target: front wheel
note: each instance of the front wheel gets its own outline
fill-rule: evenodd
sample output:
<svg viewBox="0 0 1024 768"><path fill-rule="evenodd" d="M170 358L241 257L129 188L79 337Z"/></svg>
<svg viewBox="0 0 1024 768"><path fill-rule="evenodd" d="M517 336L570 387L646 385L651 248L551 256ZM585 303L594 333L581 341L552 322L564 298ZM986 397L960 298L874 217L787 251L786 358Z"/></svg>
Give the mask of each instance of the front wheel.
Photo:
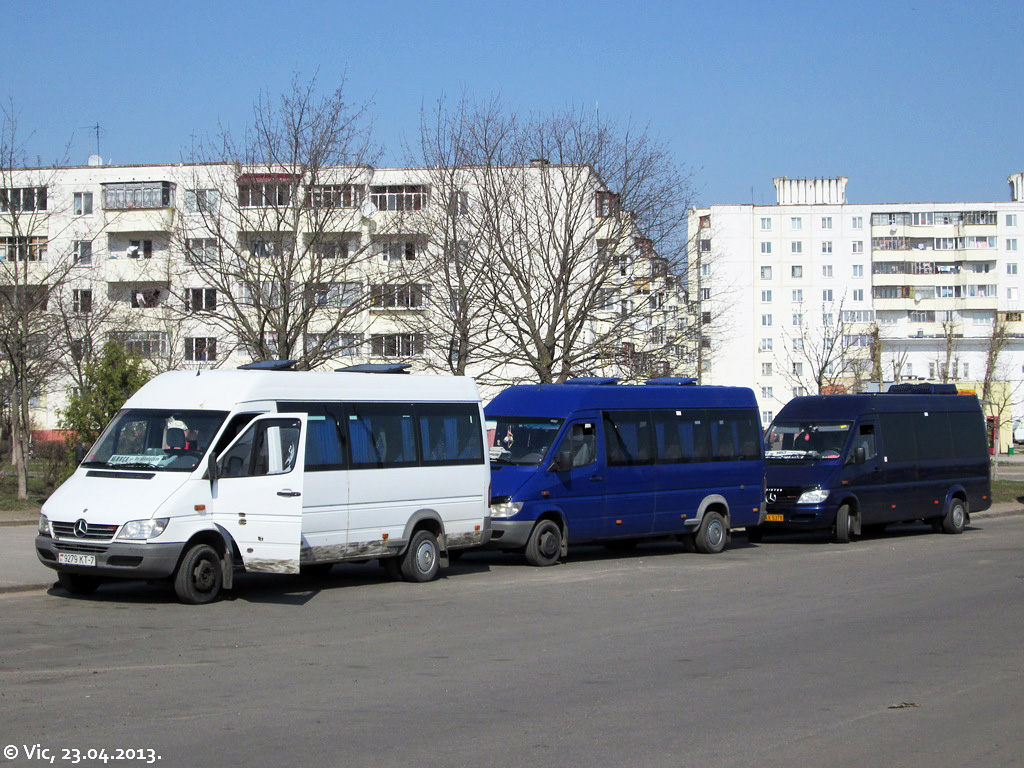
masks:
<svg viewBox="0 0 1024 768"><path fill-rule="evenodd" d="M175 592L181 602L188 604L203 604L211 602L218 597L223 583L221 559L216 550L207 544L197 544L186 552L175 575L174 582Z"/></svg>
<svg viewBox="0 0 1024 768"><path fill-rule="evenodd" d="M68 592L73 595L80 596L85 596L94 593L100 583L99 577L83 574L60 571L57 574L60 585Z"/></svg>
<svg viewBox="0 0 1024 768"><path fill-rule="evenodd" d="M704 516L696 533L694 543L698 552L705 554L717 554L724 550L727 538L727 529L725 520L719 512L708 512Z"/></svg>
<svg viewBox="0 0 1024 768"><path fill-rule="evenodd" d="M525 549L526 558L528 563L535 566L548 566L556 564L561 554L562 540L562 532L559 526L553 520L547 519L537 523L532 530Z"/></svg>
<svg viewBox="0 0 1024 768"><path fill-rule="evenodd" d="M439 561L440 553L438 541L434 534L427 530L421 529L415 532L406 551L402 557L400 566L402 576L406 581L420 583L433 580L438 574L440 565Z"/></svg>
<svg viewBox="0 0 1024 768"><path fill-rule="evenodd" d="M849 505L844 504L839 508L837 512L834 530L834 539L836 543L850 543L853 526L853 517Z"/></svg>
<svg viewBox="0 0 1024 768"><path fill-rule="evenodd" d="M948 510L941 522L941 529L944 533L951 534L959 534L963 532L966 524L966 508L962 500L954 498L951 502Z"/></svg>

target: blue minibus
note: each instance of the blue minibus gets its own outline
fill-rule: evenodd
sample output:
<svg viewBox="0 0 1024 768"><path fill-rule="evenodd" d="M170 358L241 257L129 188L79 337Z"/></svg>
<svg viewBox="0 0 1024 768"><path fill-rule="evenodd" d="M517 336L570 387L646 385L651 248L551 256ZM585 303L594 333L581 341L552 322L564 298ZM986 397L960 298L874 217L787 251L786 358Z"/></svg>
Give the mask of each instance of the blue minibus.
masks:
<svg viewBox="0 0 1024 768"><path fill-rule="evenodd" d="M797 397L785 404L766 434L766 515L763 525L747 530L750 540L759 541L771 529L832 530L836 542L847 543L852 535L881 532L889 523L925 520L946 533L959 534L969 522L970 512L987 509L991 503L989 464L984 418L976 395L959 393L953 384L904 384L891 386L886 393Z"/></svg>
<svg viewBox="0 0 1024 768"><path fill-rule="evenodd" d="M540 566L552 565L567 553L568 543L602 542L614 549L628 549L644 538L676 535L686 546L708 554L723 550L732 528L759 525L763 515L763 452L756 401L750 388L698 386L692 380L666 376L640 385L619 385L615 379L584 377L557 384L513 386L503 391L484 409L491 459L492 548L524 551L528 562Z"/></svg>

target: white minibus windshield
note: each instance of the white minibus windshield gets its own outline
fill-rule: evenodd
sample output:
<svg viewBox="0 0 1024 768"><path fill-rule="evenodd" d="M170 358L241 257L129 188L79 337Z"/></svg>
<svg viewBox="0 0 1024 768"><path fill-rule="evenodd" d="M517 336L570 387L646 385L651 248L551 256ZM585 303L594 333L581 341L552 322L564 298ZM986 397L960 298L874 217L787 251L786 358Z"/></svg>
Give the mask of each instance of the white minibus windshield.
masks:
<svg viewBox="0 0 1024 768"><path fill-rule="evenodd" d="M124 409L118 413L103 432L83 462L82 467L109 469L143 469L153 471L190 472L198 466L228 414L224 411L149 409Z"/></svg>

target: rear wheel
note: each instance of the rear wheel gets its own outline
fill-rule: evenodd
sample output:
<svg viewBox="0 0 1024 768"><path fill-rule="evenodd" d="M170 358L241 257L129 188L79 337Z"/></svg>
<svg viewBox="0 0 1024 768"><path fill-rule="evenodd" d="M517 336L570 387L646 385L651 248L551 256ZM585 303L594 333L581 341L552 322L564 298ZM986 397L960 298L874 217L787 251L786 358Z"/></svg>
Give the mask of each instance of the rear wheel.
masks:
<svg viewBox="0 0 1024 768"><path fill-rule="evenodd" d="M941 529L944 533L951 534L959 534L963 532L966 522L966 508L964 503L961 499L954 498L951 502L946 514L941 521Z"/></svg>
<svg viewBox="0 0 1024 768"><path fill-rule="evenodd" d="M214 548L206 544L197 544L189 549L185 554L174 577L174 586L175 592L181 602L188 604L203 604L211 602L218 597L223 583L223 575L220 556Z"/></svg>
<svg viewBox="0 0 1024 768"><path fill-rule="evenodd" d="M526 544L525 555L529 564L536 566L548 566L556 564L561 554L562 534L560 527L553 520L546 519L538 522L534 527Z"/></svg>
<svg viewBox="0 0 1024 768"><path fill-rule="evenodd" d="M694 543L698 552L706 554L717 554L724 550L727 538L727 528L723 516L717 512L706 512L696 533Z"/></svg>
<svg viewBox="0 0 1024 768"><path fill-rule="evenodd" d="M853 526L853 517L849 505L843 504L837 512L834 530L834 539L836 543L850 543Z"/></svg>
<svg viewBox="0 0 1024 768"><path fill-rule="evenodd" d="M438 575L440 565L439 561L440 553L437 538L429 530L421 529L415 532L406 551L401 559L401 574L406 581L420 583L432 580Z"/></svg>
<svg viewBox="0 0 1024 768"><path fill-rule="evenodd" d="M100 584L100 579L95 576L61 571L57 574L60 585L70 594L82 596L93 594Z"/></svg>

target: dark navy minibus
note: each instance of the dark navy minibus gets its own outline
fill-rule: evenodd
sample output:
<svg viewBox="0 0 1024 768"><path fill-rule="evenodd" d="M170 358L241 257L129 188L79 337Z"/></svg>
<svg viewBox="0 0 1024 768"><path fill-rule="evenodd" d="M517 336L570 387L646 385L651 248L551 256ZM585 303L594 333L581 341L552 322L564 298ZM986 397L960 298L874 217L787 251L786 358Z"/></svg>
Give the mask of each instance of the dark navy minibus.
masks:
<svg viewBox="0 0 1024 768"><path fill-rule="evenodd" d="M977 396L957 394L955 385L929 384L893 385L887 393L796 397L783 407L766 434L766 515L763 525L747 530L750 540L757 541L770 529L832 529L836 542L848 542L853 534L881 532L889 522L930 521L935 529L954 534L963 531L971 512L987 509L991 502L989 463L984 420Z"/></svg>
<svg viewBox="0 0 1024 768"><path fill-rule="evenodd" d="M559 384L514 386L503 391L485 408L492 469L492 548L523 550L531 565L552 565L566 554L568 543L603 542L612 548L627 549L646 537L677 536L686 546L708 554L723 551L732 528L758 525L763 517L763 452L756 400L750 388L696 386L692 379L658 378L641 385L620 385L613 379L586 377Z"/></svg>

